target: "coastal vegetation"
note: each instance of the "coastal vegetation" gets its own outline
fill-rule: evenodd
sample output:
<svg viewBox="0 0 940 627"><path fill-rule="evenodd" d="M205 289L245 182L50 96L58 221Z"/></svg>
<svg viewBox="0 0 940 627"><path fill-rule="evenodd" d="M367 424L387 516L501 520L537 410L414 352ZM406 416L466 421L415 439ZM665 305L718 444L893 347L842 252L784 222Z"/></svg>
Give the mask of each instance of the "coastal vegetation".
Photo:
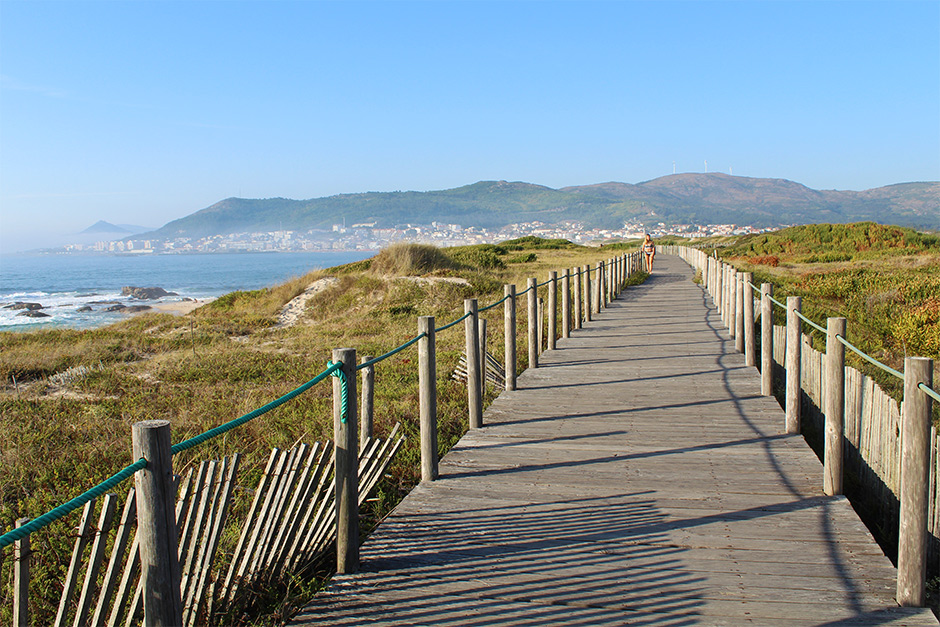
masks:
<svg viewBox="0 0 940 627"><path fill-rule="evenodd" d="M779 301L788 296L802 296L804 315L823 325L828 316L842 316L848 319L848 340L868 354L896 369L902 370L905 355L929 357L940 361L940 237L917 232L911 229L865 222L853 224L821 224L793 227L770 233L710 241L703 244L707 250L714 246L722 258L732 263L740 270L753 272L755 286L767 281L775 285L775 296ZM875 378L886 391L900 399L901 382L865 362L850 352L846 357L852 365ZM804 328L813 338L818 348L823 348L825 339L821 333ZM783 324L783 311L775 308L778 324Z"/></svg>
<svg viewBox="0 0 940 627"><path fill-rule="evenodd" d="M443 249L417 245L396 245L367 260L311 273L271 288L230 293L184 317L148 312L107 327L87 331L61 330L0 334L0 526L7 531L20 516L35 517L70 499L130 463L130 424L144 419L169 419L175 443L253 410L297 387L323 370L335 347L352 346L362 355L379 355L417 335L416 315L434 315L438 327L462 315L464 298L476 297L483 306L501 299L503 283L523 286L528 276L544 280L550 270L589 264L616 254L608 248L586 248L565 241L525 238L500 244ZM174 458L175 469L181 473L205 460L241 452L241 483L250 487L259 477L271 448L332 439L331 386L323 383L268 414ZM375 434L384 438L398 422L408 440L363 512L366 530L383 517L419 480L417 357L409 350L377 365L375 389ZM37 625L52 619L69 559L77 513L32 534L32 616ZM466 388L451 378L464 348L462 326L438 335L438 404L441 454L450 448L467 428ZM279 624L301 604L331 572L328 561L308 578L265 591L252 612L238 619L243 624ZM326 278L325 288L311 294L298 321L285 325L281 315L285 305ZM0 568L0 623L10 623L10 562ZM486 312L491 328L502 329L502 307ZM521 306L518 345L525 347L525 306ZM238 490L234 507L246 508L247 490ZM502 360L503 342L491 341L489 351ZM526 350L519 350L519 369L526 368ZM498 393L488 388L486 403Z"/></svg>

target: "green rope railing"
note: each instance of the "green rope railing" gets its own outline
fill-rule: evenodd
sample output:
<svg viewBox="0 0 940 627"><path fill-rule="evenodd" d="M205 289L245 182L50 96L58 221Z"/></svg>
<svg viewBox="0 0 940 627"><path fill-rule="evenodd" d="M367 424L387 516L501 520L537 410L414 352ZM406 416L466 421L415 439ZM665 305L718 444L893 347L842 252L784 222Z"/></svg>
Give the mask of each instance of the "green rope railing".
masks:
<svg viewBox="0 0 940 627"><path fill-rule="evenodd" d="M93 487L82 494L19 527L12 530L0 536L0 550L36 531L48 525L62 517L83 506L88 502L99 497L134 474L139 470L146 468L148 462L142 458Z"/></svg>
<svg viewBox="0 0 940 627"><path fill-rule="evenodd" d="M827 329L824 327L816 323L798 311L795 311L796 315L802 320L811 326L811 327L824 333L827 333Z"/></svg>
<svg viewBox="0 0 940 627"><path fill-rule="evenodd" d="M435 332L443 331L450 328L463 321L467 318L470 317L472 312L468 312L464 314L464 315L450 323L447 324L440 327L435 327Z"/></svg>
<svg viewBox="0 0 940 627"><path fill-rule="evenodd" d="M898 378L904 380L904 374L896 369L892 368L868 355L850 343L843 337L837 334L836 337L843 345L864 359L888 373L893 375Z"/></svg>
<svg viewBox="0 0 940 627"><path fill-rule="evenodd" d="M484 312L497 306L503 303L511 297L507 295L501 299L492 304L479 309L479 312Z"/></svg>
<svg viewBox="0 0 940 627"><path fill-rule="evenodd" d="M836 337L838 341L862 358L885 372L903 380L905 374L885 364L865 353L850 343L847 339L837 333ZM933 399L940 402L940 394L922 382L916 387ZM798 317L815 329L824 333L828 332L826 328L816 323L798 311L794 310ZM768 298L779 307L786 310L787 306L783 303L768 295ZM760 289L749 281L747 283L754 289L759 291Z"/></svg>
<svg viewBox="0 0 940 627"><path fill-rule="evenodd" d="M340 379L341 385L341 408L340 419L343 424L347 424L348 408L348 382L346 374L342 369L343 362L335 362L329 361L327 370L332 369L331 376Z"/></svg>
<svg viewBox="0 0 940 627"><path fill-rule="evenodd" d="M356 370L360 370L366 368L382 361L398 353L411 346L428 335L426 333L422 333L399 346L380 356L367 361L357 366Z"/></svg>
<svg viewBox="0 0 940 627"><path fill-rule="evenodd" d="M938 402L940 402L940 394L929 387L925 383L920 382L917 387L926 394L933 399Z"/></svg>

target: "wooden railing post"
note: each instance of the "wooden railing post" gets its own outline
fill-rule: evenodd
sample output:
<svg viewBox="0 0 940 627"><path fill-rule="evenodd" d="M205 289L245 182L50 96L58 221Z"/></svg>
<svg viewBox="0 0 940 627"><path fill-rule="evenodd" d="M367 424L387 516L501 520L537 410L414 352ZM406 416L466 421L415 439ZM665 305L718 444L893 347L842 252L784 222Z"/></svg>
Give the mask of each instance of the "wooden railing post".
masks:
<svg viewBox="0 0 940 627"><path fill-rule="evenodd" d="M583 295L581 275L582 271L581 267L574 268L573 299L573 329L582 329L582 297Z"/></svg>
<svg viewBox="0 0 940 627"><path fill-rule="evenodd" d="M766 396L773 396L773 313L771 297L773 292L773 286L769 283L762 283L761 288L761 393Z"/></svg>
<svg viewBox="0 0 940 627"><path fill-rule="evenodd" d="M734 317L735 325L733 334L736 340L736 347L739 341L741 345L739 352L744 354L743 313L743 272L735 270L734 275L735 279L734 310Z"/></svg>
<svg viewBox="0 0 940 627"><path fill-rule="evenodd" d="M721 302L721 312L722 324L727 328L729 328L730 315L729 312L729 300L728 298L730 278L730 270L728 265L723 263L722 268L721 294L720 298Z"/></svg>
<svg viewBox="0 0 940 627"><path fill-rule="evenodd" d="M584 320L589 323L592 319L593 301L592 295L591 276L591 266L588 264L583 267L584 277L584 308Z"/></svg>
<svg viewBox="0 0 940 627"><path fill-rule="evenodd" d="M843 493L843 477L845 357L845 346L838 340L837 336L845 337L846 329L846 319L841 317L830 317L827 321L827 337L825 379L826 383L825 406L824 486L824 493L828 495L838 495Z"/></svg>
<svg viewBox="0 0 940 627"><path fill-rule="evenodd" d="M504 294L507 298L504 304L504 346L505 390L511 391L516 389L516 373L517 367L516 344L516 286L512 285L504 285Z"/></svg>
<svg viewBox="0 0 940 627"><path fill-rule="evenodd" d="M467 364L469 424L470 429L482 427L482 385L481 378L482 374L479 348L478 299L465 299L465 313L471 314L465 321L465 340Z"/></svg>
<svg viewBox="0 0 940 627"><path fill-rule="evenodd" d="M537 318L538 322L537 331L537 351L540 356L543 351L544 353L545 313L545 304L543 298L537 298Z"/></svg>
<svg viewBox="0 0 940 627"><path fill-rule="evenodd" d="M801 430L801 367L802 325L798 314L801 310L801 296L791 296L787 298L786 333L786 357L785 361L786 375L786 394L785 403L786 425L786 434L799 434Z"/></svg>
<svg viewBox="0 0 940 627"><path fill-rule="evenodd" d="M931 411L932 399L919 389L920 383L932 388L933 376L933 361L927 358L915 357L905 357L904 398L901 421L901 456L898 573L896 600L900 606L924 606L926 601L926 563L929 536L928 531Z"/></svg>
<svg viewBox="0 0 940 627"><path fill-rule="evenodd" d="M332 350L333 363L340 362L344 377L333 377L334 473L334 484L336 523L336 567L338 573L347 574L357 572L359 565L359 537L357 409L356 404L356 350L352 348L341 348ZM347 383L347 404L343 405L343 379Z"/></svg>
<svg viewBox="0 0 940 627"><path fill-rule="evenodd" d="M603 266L603 262L599 260L596 264L596 288L594 291L596 296L594 305L595 309L595 313L600 313L603 307L604 293Z"/></svg>
<svg viewBox="0 0 940 627"><path fill-rule="evenodd" d="M148 466L135 474L138 521L138 531L145 625L161 627L173 627L182 624L182 607L180 591L181 573L178 557L178 535L175 517L175 494L173 478L170 423L166 420L149 420L134 423L132 427L132 448L134 461L144 457Z"/></svg>
<svg viewBox="0 0 940 627"><path fill-rule="evenodd" d="M418 335L425 335L418 342L419 388L419 406L421 469L422 481L434 481L438 476L437 402L436 343L435 316L420 316L418 320Z"/></svg>
<svg viewBox="0 0 940 627"><path fill-rule="evenodd" d="M539 349L538 342L538 327L540 323L538 314L537 279L533 278L529 278L527 282L527 318L528 360L530 368L538 368Z"/></svg>
<svg viewBox="0 0 940 627"><path fill-rule="evenodd" d="M754 303L752 283L753 279L753 273L743 273L742 278L743 304L743 338L745 358L745 362L747 366L757 366L756 349L756 333L754 315Z"/></svg>
<svg viewBox="0 0 940 627"><path fill-rule="evenodd" d="M374 397L374 388L375 368L374 364L361 369L361 403L360 440L364 441L368 438L373 437ZM366 363L372 359L372 356L363 356L361 359L362 363Z"/></svg>
<svg viewBox="0 0 940 627"><path fill-rule="evenodd" d="M571 288L570 284L571 274L570 268L565 268L562 282L562 338L569 338L571 327Z"/></svg>
<svg viewBox="0 0 940 627"><path fill-rule="evenodd" d="M547 317L547 349L553 351L556 347L558 302L557 293L557 271L549 271Z"/></svg>
<svg viewBox="0 0 940 627"><path fill-rule="evenodd" d="M13 627L29 627L28 595L30 576L30 561L31 557L30 546L30 536L28 535L14 542L14 580ZM31 520L27 518L21 518L15 521L15 528L21 527Z"/></svg>

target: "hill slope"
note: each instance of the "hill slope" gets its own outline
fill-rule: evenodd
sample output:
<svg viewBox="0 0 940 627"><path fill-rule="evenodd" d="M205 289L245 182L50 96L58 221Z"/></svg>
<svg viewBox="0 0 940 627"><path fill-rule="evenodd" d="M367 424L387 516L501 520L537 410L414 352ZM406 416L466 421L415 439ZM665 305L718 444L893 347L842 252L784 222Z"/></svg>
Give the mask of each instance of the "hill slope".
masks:
<svg viewBox="0 0 940 627"><path fill-rule="evenodd" d="M229 198L169 224L147 235L154 238L195 237L250 231L330 229L333 224L375 223L379 228L403 224L427 224L433 221L481 227L499 227L507 224L537 220L550 224L570 220L582 221L588 227L615 228L634 218L645 224L666 223L732 223L757 226L835 222L873 221L927 229L940 229L940 182L908 183L863 191L817 191L788 180L739 177L715 173L672 175L633 185L615 182L556 189L521 182L483 181L454 189L437 191L346 194L310 200Z"/></svg>

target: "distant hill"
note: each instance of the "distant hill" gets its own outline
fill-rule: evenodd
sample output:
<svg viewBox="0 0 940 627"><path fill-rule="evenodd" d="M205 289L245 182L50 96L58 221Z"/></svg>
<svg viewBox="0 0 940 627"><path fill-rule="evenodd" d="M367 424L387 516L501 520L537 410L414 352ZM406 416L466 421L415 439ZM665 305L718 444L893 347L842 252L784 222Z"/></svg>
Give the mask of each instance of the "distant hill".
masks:
<svg viewBox="0 0 940 627"><path fill-rule="evenodd" d="M145 227L137 225L122 224L116 225L100 219L98 222L80 232L80 234L136 234L152 230L152 227Z"/></svg>
<svg viewBox="0 0 940 627"><path fill-rule="evenodd" d="M687 173L668 176L637 184L613 182L557 189L521 182L483 181L454 189L424 192L400 192L347 194L307 200L230 198L172 222L146 235L153 238L196 237L252 231L329 229L335 224L375 223L380 228L402 224L455 223L464 226L493 227L536 220L551 224L571 220L582 221L587 227L615 228L634 218L645 224L730 223L760 227L827 222L836 223L867 221L929 229L940 229L940 182L907 183L863 191L818 191L788 180L739 177L716 173Z"/></svg>

